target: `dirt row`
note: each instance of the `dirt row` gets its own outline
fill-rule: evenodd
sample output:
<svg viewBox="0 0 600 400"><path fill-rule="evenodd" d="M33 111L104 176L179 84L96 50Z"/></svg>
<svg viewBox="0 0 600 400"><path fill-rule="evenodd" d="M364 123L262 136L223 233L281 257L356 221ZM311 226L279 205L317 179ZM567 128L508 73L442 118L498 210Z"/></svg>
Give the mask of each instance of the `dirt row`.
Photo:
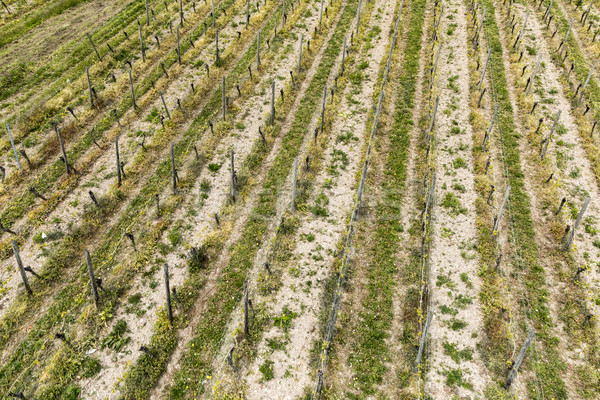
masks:
<svg viewBox="0 0 600 400"><path fill-rule="evenodd" d="M369 21L366 14L362 16L362 25L383 27L372 36L373 45L359 47L359 53L354 55L356 64L346 66L346 74L352 75L362 69L356 65L363 60L373 60L362 71L366 82L348 85L345 91L336 95L341 97L341 102L335 106L336 110L327 142L323 152L324 159L314 179L314 186L306 202L308 208L301 211L297 231L291 238L291 245L288 263L282 265L280 288L270 293L264 293L261 288L262 265L269 252L268 248L261 251L263 255L253 262L256 267L252 275L250 288L254 304L277 304L269 311L274 315L292 315L291 327L273 326L266 330L255 351L257 355L251 364L234 373L227 365L218 366L215 379L230 385L241 378L243 382L235 384L244 387L248 399L270 398L284 392L284 398L297 398L312 385L311 351L307 351L318 338L319 331L318 326L326 280L329 274L329 266L333 262L337 245L344 235L343 222L353 205L354 179L360 166L361 154L367 129L365 111L372 107L373 95L376 85L379 62L385 55L396 3L390 2L383 4L375 2L371 7L376 10ZM268 379L260 373L261 366L270 364L273 371L273 377ZM289 196L282 196L281 213L286 209ZM241 320L236 318L230 325L232 331L240 326ZM316 114L308 129L310 133L318 122ZM220 354L227 352L232 343L226 342ZM212 392L222 391L222 384ZM323 211L317 211L315 207L321 207ZM360 41L362 36L357 36L356 41Z"/></svg>
<svg viewBox="0 0 600 400"><path fill-rule="evenodd" d="M214 215L229 204L230 178L229 157L231 148L235 153L235 165L243 165L257 138L257 132L270 108L270 82L277 77L277 71L272 71L264 75L257 87L256 94L238 107L246 112L232 124L243 127L240 131L221 142L212 157L213 165L220 165L218 172L202 174L190 191L190 196L175 215L174 219L187 221L185 226L180 226L181 241L187 248L200 246L203 242L207 241L216 230ZM148 342L157 316L153 315L143 322L143 327L132 333L130 344L116 355L109 349L105 349L102 364L106 366L98 376L84 384L84 390L92 395L103 395L119 391L113 389L120 376L137 356L135 349ZM223 248L228 248L239 239L239 234L249 215L242 210L250 210L256 199L256 193L261 186L261 177L252 184L256 187L244 202L244 206L237 215L228 218L220 217L221 222L231 234ZM163 292L149 289L147 279L140 277L139 281L129 290L129 297L142 292L141 303L149 314L155 314L158 308L162 306ZM157 397L167 384L179 357L195 327L194 320L201 312L202 304L199 304L192 314L192 321L179 335L179 344L165 375L155 390ZM166 254L166 261L171 267L171 281L173 286L178 287L184 282L188 274L183 254L177 250ZM225 251L207 278L207 283L203 291L206 295L201 296L201 301L205 301L221 269L229 254ZM297 64L297 51L282 53L276 63L279 69L284 71L294 68ZM295 44L294 37L300 33L307 35L316 22L316 17L305 21L308 27L295 27L290 29L291 34L289 44ZM137 317L123 308L114 318L115 323L123 317L131 327L136 324ZM267 167L280 149L280 144L275 144L270 152L271 156L266 161ZM160 281L163 271L156 271L154 281ZM110 365L109 360L116 356L120 362L116 365ZM162 238L164 243L169 243L167 231ZM310 72L306 75L310 80Z"/></svg>
<svg viewBox="0 0 600 400"><path fill-rule="evenodd" d="M476 198L473 160L470 156L474 145L469 113L470 86L468 50L471 45L467 27L469 23L467 11L463 1L451 1L443 2L444 8L440 29L441 52L439 59L437 78L434 91L440 102L435 123L436 149L436 179L432 242L429 261L430 289L430 310L433 316L428 336L430 344L429 372L425 379L425 392L436 398L463 397L472 393L481 397L491 378L482 360L480 353L473 344L483 327L482 309L479 300L481 281L478 275L478 263L475 202Z"/></svg>

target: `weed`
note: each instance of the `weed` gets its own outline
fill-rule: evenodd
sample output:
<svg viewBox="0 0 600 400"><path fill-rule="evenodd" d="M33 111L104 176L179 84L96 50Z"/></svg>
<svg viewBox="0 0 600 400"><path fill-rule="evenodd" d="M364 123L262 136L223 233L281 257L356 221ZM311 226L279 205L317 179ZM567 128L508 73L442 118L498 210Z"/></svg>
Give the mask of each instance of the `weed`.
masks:
<svg viewBox="0 0 600 400"><path fill-rule="evenodd" d="M462 130L457 126L452 126L450 130L450 134L455 135L461 134L462 132Z"/></svg>
<svg viewBox="0 0 600 400"><path fill-rule="evenodd" d="M223 164L211 163L208 166L209 171L213 173L215 173L219 171L222 165Z"/></svg>
<svg viewBox="0 0 600 400"><path fill-rule="evenodd" d="M469 297L462 294L458 294L455 298L454 300L454 304L458 307L462 309L466 308L466 306L472 304L472 298Z"/></svg>
<svg viewBox="0 0 600 400"><path fill-rule="evenodd" d="M446 385L451 387L454 386L458 386L471 390L473 389L473 385L464 380L464 376L463 371L459 368L456 369L450 369L446 371Z"/></svg>
<svg viewBox="0 0 600 400"><path fill-rule="evenodd" d="M464 214L468 212L467 208L463 207L461 203L459 198L452 192L446 192L441 204L444 207L450 210L451 213L455 215Z"/></svg>
<svg viewBox="0 0 600 400"><path fill-rule="evenodd" d="M578 178L580 175L580 168L576 166L577 167L572 168L569 174L570 177L576 179L574 178Z"/></svg>
<svg viewBox="0 0 600 400"><path fill-rule="evenodd" d="M446 238L450 237L455 234L454 233L452 230L446 227L443 227L441 233L442 237Z"/></svg>
<svg viewBox="0 0 600 400"><path fill-rule="evenodd" d="M273 379L274 375L273 366L274 366L274 362L270 360L265 360L261 366L260 364L259 371L261 372L262 376L262 381L268 381L272 379Z"/></svg>
<svg viewBox="0 0 600 400"><path fill-rule="evenodd" d="M441 274L437 276L436 285L437 287L441 287L446 286L451 289L452 289L456 286L452 280L449 275L443 275Z"/></svg>
<svg viewBox="0 0 600 400"><path fill-rule="evenodd" d="M311 206L311 211L315 216L322 217L327 217L328 215L327 207L329 203L329 199L324 193L320 193L316 198L312 207Z"/></svg>
<svg viewBox="0 0 600 400"><path fill-rule="evenodd" d="M102 348L110 348L116 352L120 352L132 339L128 336L125 335L130 332L130 331L125 320L119 320L115 325L112 330L102 341Z"/></svg>
<svg viewBox="0 0 600 400"><path fill-rule="evenodd" d="M455 169L462 168L466 168L467 166L467 164L463 158L459 157L453 160L453 166Z"/></svg>
<svg viewBox="0 0 600 400"><path fill-rule="evenodd" d="M304 240L308 242L313 242L315 238L315 235L312 233L307 233L309 234L304 233L299 236Z"/></svg>
<svg viewBox="0 0 600 400"><path fill-rule="evenodd" d="M448 25L447 34L449 36L453 35L454 32L457 27L457 25L456 23L452 23Z"/></svg>
<svg viewBox="0 0 600 400"><path fill-rule="evenodd" d="M440 307L440 311L444 314L455 316L458 314L458 310L445 305L441 305Z"/></svg>
<svg viewBox="0 0 600 400"><path fill-rule="evenodd" d="M337 175L340 173L336 170L339 168L345 171L349 163L349 160L346 153L344 151L337 149L333 149L331 156L331 162L328 168L329 173L333 175Z"/></svg>
<svg viewBox="0 0 600 400"><path fill-rule="evenodd" d="M266 339L267 345L271 350L275 351L279 350L284 351L288 342L287 341L286 339L276 337L274 338L270 338Z"/></svg>
<svg viewBox="0 0 600 400"><path fill-rule="evenodd" d="M586 217L583 222L585 228L585 232L593 236L597 234L599 232L596 226L596 217L592 215Z"/></svg>
<svg viewBox="0 0 600 400"><path fill-rule="evenodd" d="M458 75L453 75L448 78L448 87L456 93L459 93L459 89L457 85L456 84L456 80L458 79Z"/></svg>
<svg viewBox="0 0 600 400"><path fill-rule="evenodd" d="M170 230L168 234L167 233L167 238L170 242L173 247L180 243L182 237L182 233L178 227L173 228L175 229Z"/></svg>
<svg viewBox="0 0 600 400"><path fill-rule="evenodd" d="M358 139L352 132L352 131L347 130L349 131L344 131L336 136L336 143L344 143L342 144L347 145L352 141L358 141Z"/></svg>
<svg viewBox="0 0 600 400"><path fill-rule="evenodd" d="M464 185L457 183L456 182L453 186L453 189L457 191L457 192L464 193L466 192L466 189Z"/></svg>
<svg viewBox="0 0 600 400"><path fill-rule="evenodd" d="M467 322L454 318L450 320L450 328L455 331L461 330L461 329L465 328L468 324Z"/></svg>
<svg viewBox="0 0 600 400"><path fill-rule="evenodd" d="M206 246L203 245L198 247L193 247L189 250L189 254L187 262L189 271L191 274L196 273L206 268L209 259Z"/></svg>
<svg viewBox="0 0 600 400"><path fill-rule="evenodd" d="M462 350L458 350L458 347L456 343L452 343L445 341L443 344L445 354L449 355L453 361L457 363L461 363L461 361L471 361L473 354L473 350L469 348L466 348Z"/></svg>

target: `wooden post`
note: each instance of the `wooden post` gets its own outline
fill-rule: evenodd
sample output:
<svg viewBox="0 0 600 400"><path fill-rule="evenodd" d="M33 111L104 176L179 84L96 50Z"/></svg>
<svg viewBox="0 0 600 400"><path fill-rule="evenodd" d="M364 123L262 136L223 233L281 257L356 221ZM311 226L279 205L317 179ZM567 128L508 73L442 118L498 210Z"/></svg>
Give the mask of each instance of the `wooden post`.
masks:
<svg viewBox="0 0 600 400"><path fill-rule="evenodd" d="M97 284L92 266L91 258L90 254L88 250L86 250L85 253L86 260L88 272L91 283L92 292L94 299L94 300L96 307L98 307L99 297L98 295Z"/></svg>
<svg viewBox="0 0 600 400"><path fill-rule="evenodd" d="M360 22L360 16L361 4L361 0L359 0L357 8L357 16L356 31L357 36L359 32Z"/></svg>
<svg viewBox="0 0 600 400"><path fill-rule="evenodd" d="M582 26L586 25L585 24L591 9L593 2L593 0L590 0L590 4L589 4L588 8L584 14L582 18Z"/></svg>
<svg viewBox="0 0 600 400"><path fill-rule="evenodd" d="M133 83L132 78L131 69L128 71L129 75L129 79L131 92L132 102L135 111L137 109L137 105L135 100L135 96Z"/></svg>
<svg viewBox="0 0 600 400"><path fill-rule="evenodd" d="M180 26L183 26L184 19L183 12L182 0L179 0L179 4L180 22Z"/></svg>
<svg viewBox="0 0 600 400"><path fill-rule="evenodd" d="M225 76L223 76L222 79L222 118L224 122L226 118L226 110L227 106L226 101L226 85Z"/></svg>
<svg viewBox="0 0 600 400"><path fill-rule="evenodd" d="M524 19L523 25L519 34L516 41L515 46L515 51L518 51L520 43L520 41L525 30L529 14L529 12L527 12Z"/></svg>
<svg viewBox="0 0 600 400"><path fill-rule="evenodd" d="M321 134L323 132L324 122L324 117L326 101L327 87L325 84L324 89L323 96L323 100L321 114L320 130Z"/></svg>
<svg viewBox="0 0 600 400"><path fill-rule="evenodd" d="M250 0L247 0L246 18L246 28L247 30L249 26L250 14L250 8L249 10L250 4Z"/></svg>
<svg viewBox="0 0 600 400"><path fill-rule="evenodd" d="M181 66L182 63L181 59L180 44L180 38L179 27L176 28L177 46L177 51L178 61ZM218 59L218 56L217 57Z"/></svg>
<svg viewBox="0 0 600 400"><path fill-rule="evenodd" d="M216 63L217 65L220 63L219 50L219 42L218 44L219 36L219 31L220 30L216 29L216 38L215 36L216 42Z"/></svg>
<svg viewBox="0 0 600 400"><path fill-rule="evenodd" d="M176 195L177 191L177 173L175 164L174 149L174 145L171 141L170 148L170 152L172 171L172 178L173 194Z"/></svg>
<svg viewBox="0 0 600 400"><path fill-rule="evenodd" d="M6 125L10 142L14 153L18 169L21 171L21 167L18 155L18 153L15 146L11 131L8 123L6 123Z"/></svg>
<svg viewBox="0 0 600 400"><path fill-rule="evenodd" d="M211 12L212 18L212 24L213 30L215 27L215 13L214 4L214 0L211 0L212 10L212 14Z"/></svg>
<svg viewBox="0 0 600 400"><path fill-rule="evenodd" d="M541 160L543 160L545 156L549 143L552 138L556 126L561 114L561 110L559 110L556 115L555 119L550 132L548 136L545 141L545 143L543 149L541 153Z"/></svg>
<svg viewBox="0 0 600 400"><path fill-rule="evenodd" d="M244 282L244 333L245 337L248 337L249 333L249 310L248 291L248 287L247 282Z"/></svg>
<svg viewBox="0 0 600 400"><path fill-rule="evenodd" d="M600 60L600 58L596 60L596 61L592 67L581 90L581 93L579 98L579 102L581 102L583 95L583 93L587 86L595 68Z"/></svg>
<svg viewBox="0 0 600 400"><path fill-rule="evenodd" d="M28 279L25 272L20 256L19 250L17 244L15 240L11 240L11 243L16 260L18 265L23 282L26 289L29 295L31 295L32 291L29 285Z"/></svg>
<svg viewBox="0 0 600 400"><path fill-rule="evenodd" d="M275 82L273 79L272 84L272 94L271 101L270 120L270 125L272 125L274 124L275 112Z"/></svg>
<svg viewBox="0 0 600 400"><path fill-rule="evenodd" d="M419 348L416 359L415 366L415 370L418 370L419 366L421 362L422 356L426 342L426 338L428 333L429 326L430 326L433 315L431 311L429 311L428 314L424 329L421 335L420 343Z"/></svg>
<svg viewBox="0 0 600 400"><path fill-rule="evenodd" d="M439 103L439 96L437 96L436 99L434 106L433 114L432 115L428 132L429 135L433 130L435 124L435 120L438 107Z"/></svg>
<svg viewBox="0 0 600 400"><path fill-rule="evenodd" d="M235 171L234 154L234 150L232 149L230 154L231 170L231 185L230 192L232 201L235 201L236 185L236 175Z"/></svg>
<svg viewBox="0 0 600 400"><path fill-rule="evenodd" d="M570 231L569 235L565 244L563 247L563 250L566 251L571 247L572 241L573 241L575 232L579 225L586 210L588 206L590 201L590 197L586 197L586 198L582 207L575 222L575 223Z"/></svg>
<svg viewBox="0 0 600 400"><path fill-rule="evenodd" d="M563 48L565 48L569 33L571 31L574 20L573 18L572 18L568 29L563 40L560 45L558 51L559 56L561 56Z"/></svg>
<svg viewBox="0 0 600 400"><path fill-rule="evenodd" d="M259 31L257 35L257 52L256 56L257 68L258 70L260 67L260 37L261 31Z"/></svg>
<svg viewBox="0 0 600 400"><path fill-rule="evenodd" d="M548 15L553 4L553 1L555 0L551 0L551 2L550 2L548 7L547 8L543 17L543 21L545 22L547 17L548 17Z"/></svg>
<svg viewBox="0 0 600 400"><path fill-rule="evenodd" d="M482 11L482 18L481 18L479 26L474 37L475 45L475 49L477 49L478 45L478 40L485 18L486 12L486 8L484 7ZM441 19L441 14L440 17Z"/></svg>
<svg viewBox="0 0 600 400"><path fill-rule="evenodd" d="M89 33L86 33L87 36L97 56L99 61L102 61L102 58L99 53Z"/></svg>
<svg viewBox="0 0 600 400"><path fill-rule="evenodd" d="M91 199L94 203L96 207L99 207L99 203L94 194L90 189L88 192L88 193Z"/></svg>
<svg viewBox="0 0 600 400"><path fill-rule="evenodd" d="M166 302L168 319L170 324L172 324L173 318L171 304L171 298L169 280L168 266L165 262L164 267L165 288L166 292Z"/></svg>
<svg viewBox="0 0 600 400"><path fill-rule="evenodd" d="M510 372L504 385L504 388L507 389L510 387L526 354L527 349L528 349L535 334L536 331L530 330L527 338L521 349L519 354L515 362L513 367Z"/></svg>
<svg viewBox="0 0 600 400"><path fill-rule="evenodd" d="M481 74L480 79L477 86L478 90L481 90L481 86L482 86L486 70L487 70L488 65L491 55L491 48L489 48L485 63L484 62L484 67Z"/></svg>
<svg viewBox="0 0 600 400"><path fill-rule="evenodd" d="M119 136L115 137L115 146L116 162L116 166L118 182L118 187L120 187L122 182L122 177L120 163L120 159L118 141L118 137Z"/></svg>
<svg viewBox="0 0 600 400"><path fill-rule="evenodd" d="M283 0L282 5L282 30L285 26L285 20L286 16L285 12L286 12L285 4L285 0Z"/></svg>
<svg viewBox="0 0 600 400"><path fill-rule="evenodd" d="M538 59L535 66L530 78L526 87L526 91L525 95L528 96L531 88L533 85L534 80L541 61L541 54L539 54Z"/></svg>
<svg viewBox="0 0 600 400"><path fill-rule="evenodd" d="M497 216L495 219L494 225L493 232L495 235L497 233L504 209L508 200L510 191L511 189L511 185L507 186L505 194L500 208Z"/></svg>
<svg viewBox="0 0 600 400"><path fill-rule="evenodd" d="M143 40L142 33L141 25L138 25L138 27L140 43L142 58L143 62L145 62L145 52Z"/></svg>
<svg viewBox="0 0 600 400"><path fill-rule="evenodd" d="M303 35L303 33L301 33L300 40L299 49L298 66L298 73L300 73L301 69L302 53Z"/></svg>
<svg viewBox="0 0 600 400"><path fill-rule="evenodd" d="M70 167L68 161L67 154L65 149L64 142L62 137L60 128L57 126L56 128L62 153L68 176L70 173Z"/></svg>
<svg viewBox="0 0 600 400"><path fill-rule="evenodd" d="M91 105L93 108L94 104L94 98L91 83L89 73L89 67L86 67L86 74L88 87Z"/></svg>
<svg viewBox="0 0 600 400"><path fill-rule="evenodd" d="M433 86L434 80L433 78L435 74L437 68L439 57L441 53L442 42L441 44L441 41L438 46L438 50L436 56L434 64L431 70L431 81L429 85L429 89L431 89Z"/></svg>
<svg viewBox="0 0 600 400"><path fill-rule="evenodd" d="M159 92L159 94L161 98L164 108L168 118L171 119L171 117L168 109L162 92Z"/></svg>
<svg viewBox="0 0 600 400"><path fill-rule="evenodd" d="M343 75L345 67L345 63L346 45L347 39L348 38L344 37L343 51L342 56L341 71L340 75Z"/></svg>
<svg viewBox="0 0 600 400"><path fill-rule="evenodd" d="M296 208L297 188L297 179L298 163L298 159L296 158L294 159L293 170L292 191L292 195L291 208L292 212L295 212Z"/></svg>
<svg viewBox="0 0 600 400"><path fill-rule="evenodd" d="M1 1L1 2L3 6L6 10L8 14L11 14L11 12L7 5L6 5L4 1Z"/></svg>
<svg viewBox="0 0 600 400"><path fill-rule="evenodd" d="M324 4L324 0L321 0L320 10L319 25L319 33L321 33L322 21L323 8Z"/></svg>
<svg viewBox="0 0 600 400"><path fill-rule="evenodd" d="M555 214L556 215L560 214L561 211L566 201L566 197L563 197L560 204L558 209Z"/></svg>
<svg viewBox="0 0 600 400"><path fill-rule="evenodd" d="M488 128L487 132L488 136L491 132L493 128L498 111L499 107L498 104L496 104L495 109L493 116L493 117Z"/></svg>
<svg viewBox="0 0 600 400"><path fill-rule="evenodd" d="M149 15L148 0L145 0L145 5L147 21L147 26L149 26Z"/></svg>

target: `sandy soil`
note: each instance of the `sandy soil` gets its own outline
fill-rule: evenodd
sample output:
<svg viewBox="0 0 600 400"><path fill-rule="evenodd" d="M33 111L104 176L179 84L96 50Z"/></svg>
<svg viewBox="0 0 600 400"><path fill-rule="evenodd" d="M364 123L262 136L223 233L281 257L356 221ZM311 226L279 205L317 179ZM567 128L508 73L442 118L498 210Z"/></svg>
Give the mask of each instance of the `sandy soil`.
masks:
<svg viewBox="0 0 600 400"><path fill-rule="evenodd" d="M201 243L211 231L214 225L213 214L226 204L229 193L228 177L230 173L228 159L228 149L234 146L236 154L236 165L241 165L255 140L258 128L262 123L269 107L268 97L270 98L268 91L257 90L257 95L240 106L244 109L252 109L259 112L246 112L238 122L246 126L240 133L234 134L219 146L212 161L224 162L227 167L221 169L215 174L209 174L205 179L199 179L191 193L198 193L201 181L208 182L211 187L208 198L202 200L202 214L191 219L191 230L184 233L182 241L190 246ZM251 203L256 199L264 175L255 184L257 188L247 201L240 216L234 221L222 220L222 224L228 224L235 223L225 248L229 248L238 238L249 215L247 211L252 209ZM138 355L124 356L118 367L103 370L101 378L102 382L102 393L110 393L111 385L117 382L120 375L128 364ZM181 332L179 345L172 360L178 360L181 356L187 342L191 336L195 325L202 310L196 309L192 318L192 323ZM205 303L215 284L220 271L228 259L229 255L227 251L217 263L217 267L210 273L206 286L203 290L207 294L202 296L199 303ZM150 322L141 328L140 332L133 335L133 340L130 346L133 350L146 340L153 325L154 316ZM281 67L292 68L297 62L295 52L284 52L276 63ZM169 367L154 393L157 397L176 369L177 365L174 361ZM180 265L172 270L172 280L181 282L186 276L186 269ZM265 88L273 78L274 70L262 77L262 81L256 88ZM170 265L183 263L175 253L167 255L167 261ZM266 164L271 165L273 158L280 146L275 146ZM177 217L189 219L184 211L177 213ZM192 194L190 207L197 199ZM93 381L85 386L90 387L95 386ZM144 295L144 302L149 301L152 305L152 299L147 300ZM138 290L136 285L131 291L132 293ZM112 392L119 392L113 388Z"/></svg>
<svg viewBox="0 0 600 400"><path fill-rule="evenodd" d="M174 218L176 220L185 220L191 229L182 233L181 242L190 247L199 245L216 229L213 215L226 206L229 200L229 178L230 174L229 149L234 148L236 167L243 163L257 137L258 127L262 125L270 106L268 101L270 96L268 91L256 90L257 94L240 105L240 109L253 110L244 114L235 122L244 124L244 129L236 129L233 134L221 142L211 159L211 163L223 164L217 173L210 173L205 170L192 189L186 206L180 207ZM116 365L108 363L108 357L104 357L103 368L100 375L85 384L84 392L91 390L90 395L99 396L118 396L118 385L121 376L138 355L136 348L149 341L156 318L155 312L161 305L163 295L161 291L148 291L146 279L140 279L133 286L129 293L142 293L142 302L148 305L148 320L131 335L132 340ZM170 267L172 286L178 287L187 277L187 269L179 251L169 253L165 258ZM231 231L232 233L224 247L228 248L238 240L249 214L242 211L242 215L232 221L223 218L222 224L235 224ZM215 268L208 277L208 283L203 290L207 293L199 301L204 302L209 296L219 274L220 268ZM193 331L193 322L181 332L178 350L184 348ZM283 57L277 63L280 67L291 68L296 64L295 53L287 53L287 57ZM264 88L272 80L274 72L269 72L263 76L256 88ZM208 183L210 190L206 199L201 198L201 184ZM154 393L158 397L162 389L169 380L163 378ZM201 202L200 213L194 216L188 212ZM120 309L115 321L122 317L127 318L127 310ZM169 365L167 376L171 376L176 369L176 365ZM250 210L248 206L256 196L256 192L246 204L245 209ZM162 270L156 273L155 281L160 281ZM222 257L217 265L224 266L226 257ZM263 176L254 184L260 188ZM181 353L176 350L175 361ZM163 242L168 243L165 232ZM271 154L276 154L277 146ZM110 350L103 353L111 354ZM208 130L204 135L210 135ZM195 314L200 316L201 312Z"/></svg>
<svg viewBox="0 0 600 400"><path fill-rule="evenodd" d="M301 216L301 225L294 240L297 245L292 257L292 267L283 273L283 286L276 295L262 300L277 305L271 310L274 315L280 315L284 306L299 313L285 339L287 343L284 350L271 351L266 341L270 339L281 339L281 329L272 326L266 333L257 350L259 355L247 369L246 382L248 399L267 399L285 393L284 398L291 399L300 397L305 387L310 385L313 379L309 362L310 354L307 350L318 337L318 321L323 293L323 282L329 274L329 267L333 261L336 247L345 233L344 220L352 208L355 185L354 179L361 164L361 149L367 134L366 116L363 111L371 108L379 61L387 55L386 49L389 39L389 32L395 5L394 1L383 4L377 2L375 7L381 7L382 12L370 22L382 27L382 31L376 39L376 45L359 58L372 60L365 71L366 81L360 94L354 98L359 104L349 104L345 94L332 130L333 135L324 153L324 168L315 179L315 189L308 204L314 203L314 197L323 193L330 199L327 218L320 218L307 213ZM349 166L332 174L327 167L332 164L333 150L346 152ZM258 368L266 359L273 360L275 377L271 381L262 382ZM334 136L350 131L356 138L346 144L337 142ZM312 234L315 238L310 241L305 238Z"/></svg>
<svg viewBox="0 0 600 400"><path fill-rule="evenodd" d="M469 119L469 62L468 57L467 12L461 0L451 0L446 2L440 30L442 44L437 82L439 99L438 113L436 117L437 157L436 205L433 209L433 230L430 263L430 280L437 283L430 288L430 310L433 314L429 335L430 343L430 369L426 381L426 391L436 399L449 398L453 395L470 398L482 396L490 377L474 345L478 334L482 329L482 312L478 296L481 284L477 271L478 267L477 251L475 246L477 241L475 200L477 196L474 186L473 162L471 157L472 135ZM456 385L450 388L446 383L447 373L458 369L463 372L463 381L473 385L472 390ZM458 351L472 351L472 359L454 361L446 346L452 346ZM458 199L463 209L458 213L453 209L444 206L444 199L450 194ZM470 305L461 306L457 301L459 294L473 300ZM452 329L452 322L456 320L468 322L463 329ZM457 111L452 111L454 106L458 106Z"/></svg>

